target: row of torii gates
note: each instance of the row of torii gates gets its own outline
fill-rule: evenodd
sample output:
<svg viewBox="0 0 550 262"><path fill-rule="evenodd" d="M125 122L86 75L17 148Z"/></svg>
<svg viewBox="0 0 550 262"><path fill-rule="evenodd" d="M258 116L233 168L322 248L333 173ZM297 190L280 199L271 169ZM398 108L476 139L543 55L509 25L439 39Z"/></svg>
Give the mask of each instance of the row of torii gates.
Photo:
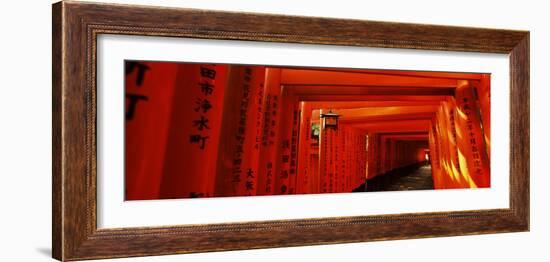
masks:
<svg viewBox="0 0 550 262"><path fill-rule="evenodd" d="M171 63L159 62L132 62L126 65L126 200L196 197L301 194L350 192L366 183L371 179L396 169L428 161L431 165L435 189L490 187L490 75L486 74L341 69Z"/></svg>

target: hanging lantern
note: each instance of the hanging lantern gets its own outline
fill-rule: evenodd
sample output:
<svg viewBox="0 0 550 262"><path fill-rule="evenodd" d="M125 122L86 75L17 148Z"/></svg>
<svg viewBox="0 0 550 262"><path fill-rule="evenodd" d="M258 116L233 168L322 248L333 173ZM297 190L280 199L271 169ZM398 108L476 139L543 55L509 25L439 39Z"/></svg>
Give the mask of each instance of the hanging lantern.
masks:
<svg viewBox="0 0 550 262"><path fill-rule="evenodd" d="M341 115L332 112L330 109L328 113L323 113L321 114L323 129L331 128L336 129L337 129L338 125L338 119L340 116Z"/></svg>

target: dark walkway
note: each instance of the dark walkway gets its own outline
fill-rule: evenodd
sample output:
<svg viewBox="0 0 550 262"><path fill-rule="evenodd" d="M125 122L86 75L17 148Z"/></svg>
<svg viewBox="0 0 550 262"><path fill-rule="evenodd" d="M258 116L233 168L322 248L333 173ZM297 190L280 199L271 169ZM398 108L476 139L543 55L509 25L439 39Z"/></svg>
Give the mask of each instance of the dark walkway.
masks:
<svg viewBox="0 0 550 262"><path fill-rule="evenodd" d="M388 191L420 190L434 189L431 169L431 165L425 165L422 163L397 169L382 175L376 177L368 181L366 188L358 188L353 192L365 192Z"/></svg>

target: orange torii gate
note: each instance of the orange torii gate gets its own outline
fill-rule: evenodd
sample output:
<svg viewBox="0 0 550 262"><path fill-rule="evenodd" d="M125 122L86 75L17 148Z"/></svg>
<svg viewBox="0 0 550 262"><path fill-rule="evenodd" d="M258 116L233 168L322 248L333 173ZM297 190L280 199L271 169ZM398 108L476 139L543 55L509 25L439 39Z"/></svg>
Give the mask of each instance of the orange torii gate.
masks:
<svg viewBox="0 0 550 262"><path fill-rule="evenodd" d="M436 188L485 187L490 186L490 76L485 74L470 74L376 70L287 68L277 67L148 62L127 71L126 82L127 101L126 146L126 199L151 199L164 198L349 192L362 185L366 180L400 167L425 161L425 155L428 150ZM338 128L317 131L316 127L320 122L320 114L329 110L341 115ZM166 137L159 143L138 143L146 136Z"/></svg>

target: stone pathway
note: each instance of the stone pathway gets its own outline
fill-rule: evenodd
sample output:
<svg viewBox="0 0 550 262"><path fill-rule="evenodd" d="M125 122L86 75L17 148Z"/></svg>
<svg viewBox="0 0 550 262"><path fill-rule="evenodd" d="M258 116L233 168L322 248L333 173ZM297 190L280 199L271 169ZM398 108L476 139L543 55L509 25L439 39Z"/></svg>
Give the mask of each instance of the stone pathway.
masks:
<svg viewBox="0 0 550 262"><path fill-rule="evenodd" d="M381 191L393 191L416 190L423 190L434 189L434 187L430 165L418 164L420 165L415 165L398 169L372 179L367 182L366 192Z"/></svg>

